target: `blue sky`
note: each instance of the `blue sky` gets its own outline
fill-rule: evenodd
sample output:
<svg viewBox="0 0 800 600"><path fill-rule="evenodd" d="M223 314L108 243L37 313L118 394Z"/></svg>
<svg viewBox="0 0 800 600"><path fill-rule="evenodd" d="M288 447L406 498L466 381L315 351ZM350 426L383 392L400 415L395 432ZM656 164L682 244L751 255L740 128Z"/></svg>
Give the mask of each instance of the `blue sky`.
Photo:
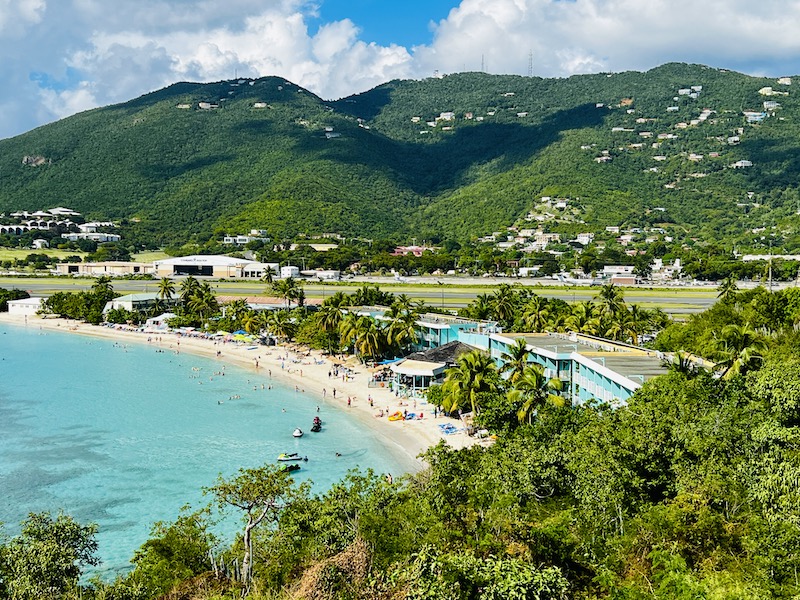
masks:
<svg viewBox="0 0 800 600"><path fill-rule="evenodd" d="M649 69L669 61L693 62L762 76L800 75L800 0L702 0L422 0L124 0L0 0L0 125L0 138L17 135L40 125L92 108L125 101L179 81L216 81L240 76L255 77L275 75L284 77L329 100L361 92L394 78L419 78L481 68L482 62L489 73L526 75L529 51L534 53L534 76L562 77L574 74Z"/></svg>
<svg viewBox="0 0 800 600"><path fill-rule="evenodd" d="M321 23L349 18L360 28L362 38L382 45L396 44L408 47L429 43L432 37L430 24L444 19L452 8L456 7L461 3L456 0L407 0L400 2L388 0L325 0L319 7Z"/></svg>

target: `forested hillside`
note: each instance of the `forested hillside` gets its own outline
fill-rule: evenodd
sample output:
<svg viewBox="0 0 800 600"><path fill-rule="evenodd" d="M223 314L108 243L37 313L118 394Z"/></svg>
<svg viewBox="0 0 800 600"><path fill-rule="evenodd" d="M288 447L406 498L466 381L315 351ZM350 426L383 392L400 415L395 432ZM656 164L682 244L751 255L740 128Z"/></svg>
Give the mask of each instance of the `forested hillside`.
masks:
<svg viewBox="0 0 800 600"><path fill-rule="evenodd" d="M678 225L694 237L747 244L756 228L775 225L787 249L800 245L791 219L800 208L797 180L800 169L798 108L793 85L697 65L669 64L650 71L575 76L561 80L468 73L422 80L389 82L366 93L328 103L277 77L203 84L180 83L126 103L85 112L0 143L0 211L68 206L96 218L127 219L129 237L152 242L198 239L255 228L268 230L273 238L330 232L352 236L467 240L509 225L536 211L541 196L569 198L569 211L545 219L546 228L572 232L616 225L632 227Z"/></svg>

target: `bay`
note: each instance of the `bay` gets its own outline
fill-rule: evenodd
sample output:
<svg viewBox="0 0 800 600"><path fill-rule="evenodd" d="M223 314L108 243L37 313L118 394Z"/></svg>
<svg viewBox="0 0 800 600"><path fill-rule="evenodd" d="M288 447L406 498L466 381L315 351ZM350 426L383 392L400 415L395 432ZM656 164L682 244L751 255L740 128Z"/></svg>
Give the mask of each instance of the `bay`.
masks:
<svg viewBox="0 0 800 600"><path fill-rule="evenodd" d="M110 339L0 324L0 520L11 535L29 512L64 511L82 522L97 522L101 575L107 578L126 569L135 550L146 540L154 521L173 521L184 504L200 507L211 500L201 491L222 477L272 461L282 452L296 452L308 457L294 479L311 479L317 492L326 490L352 467L395 473L413 470L412 460L338 408L255 373L214 359L168 351L160 352L146 344L123 344ZM308 431L315 414L324 420L323 432L292 438L295 426ZM224 532L230 539L234 533L230 522Z"/></svg>

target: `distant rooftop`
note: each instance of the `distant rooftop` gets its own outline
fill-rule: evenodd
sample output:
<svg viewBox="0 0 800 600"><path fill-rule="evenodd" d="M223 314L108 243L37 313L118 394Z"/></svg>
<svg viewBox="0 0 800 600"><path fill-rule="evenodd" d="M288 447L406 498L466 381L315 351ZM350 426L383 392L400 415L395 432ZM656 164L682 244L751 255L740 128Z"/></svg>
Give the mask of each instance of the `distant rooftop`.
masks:
<svg viewBox="0 0 800 600"><path fill-rule="evenodd" d="M659 353L625 344L583 335L570 336L566 334L540 333L502 334L502 336L511 339L524 338L529 345L554 354L567 355L575 352L608 368L630 379L641 379L645 381L668 372Z"/></svg>

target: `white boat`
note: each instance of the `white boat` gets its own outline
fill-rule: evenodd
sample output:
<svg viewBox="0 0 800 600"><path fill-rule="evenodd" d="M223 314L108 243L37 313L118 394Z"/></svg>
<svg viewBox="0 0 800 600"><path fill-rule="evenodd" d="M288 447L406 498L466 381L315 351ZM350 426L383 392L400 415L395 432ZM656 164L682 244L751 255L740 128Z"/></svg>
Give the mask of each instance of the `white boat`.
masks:
<svg viewBox="0 0 800 600"><path fill-rule="evenodd" d="M303 432L300 428L296 428L293 433L293 436L296 438L302 437L303 436Z"/></svg>

